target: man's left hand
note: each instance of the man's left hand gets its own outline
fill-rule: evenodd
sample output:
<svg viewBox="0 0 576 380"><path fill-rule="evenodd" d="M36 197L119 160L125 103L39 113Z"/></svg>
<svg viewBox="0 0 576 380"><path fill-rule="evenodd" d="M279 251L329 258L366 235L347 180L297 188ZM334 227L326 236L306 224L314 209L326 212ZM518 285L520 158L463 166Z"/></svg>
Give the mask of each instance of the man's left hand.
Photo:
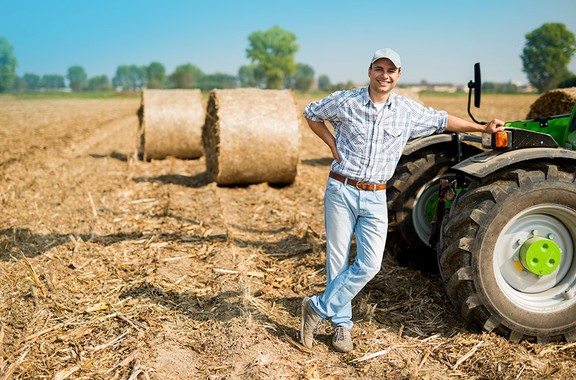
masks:
<svg viewBox="0 0 576 380"><path fill-rule="evenodd" d="M504 129L504 121L497 119L493 119L487 124L486 124L484 132L492 134L496 132L502 132Z"/></svg>

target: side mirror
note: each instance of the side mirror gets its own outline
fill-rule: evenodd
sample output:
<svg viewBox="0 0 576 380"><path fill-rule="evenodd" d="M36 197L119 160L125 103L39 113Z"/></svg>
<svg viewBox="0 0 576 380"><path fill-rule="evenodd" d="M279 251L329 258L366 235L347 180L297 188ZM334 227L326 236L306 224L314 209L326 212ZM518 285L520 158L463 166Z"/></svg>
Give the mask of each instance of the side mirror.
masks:
<svg viewBox="0 0 576 380"><path fill-rule="evenodd" d="M472 114L470 108L472 91L474 94L474 106L479 109L481 101L481 89L482 85L481 80L480 63L475 63L474 68L474 81L469 81L468 86L469 91L468 98L468 105L467 109L469 115L473 121L479 124L486 124L486 122L480 122L476 120Z"/></svg>
<svg viewBox="0 0 576 380"><path fill-rule="evenodd" d="M481 86L482 88L481 78L480 63L475 63L474 68L474 105L477 109L478 108L480 107L481 99Z"/></svg>

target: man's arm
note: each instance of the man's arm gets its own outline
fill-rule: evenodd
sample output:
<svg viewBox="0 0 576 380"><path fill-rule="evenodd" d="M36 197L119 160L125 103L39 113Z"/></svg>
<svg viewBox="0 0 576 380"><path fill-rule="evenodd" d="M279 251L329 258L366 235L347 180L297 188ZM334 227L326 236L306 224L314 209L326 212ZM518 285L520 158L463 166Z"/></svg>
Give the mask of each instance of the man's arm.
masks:
<svg viewBox="0 0 576 380"><path fill-rule="evenodd" d="M324 122L319 122L311 120L305 117L308 124L311 129L330 149L332 153L332 157L340 163L341 159L339 156L336 146L336 141L334 136L328 128Z"/></svg>
<svg viewBox="0 0 576 380"><path fill-rule="evenodd" d="M493 119L487 124L483 125L468 121L448 114L448 118L446 130L450 132L477 132L490 133L490 134L504 130L504 122L498 119Z"/></svg>

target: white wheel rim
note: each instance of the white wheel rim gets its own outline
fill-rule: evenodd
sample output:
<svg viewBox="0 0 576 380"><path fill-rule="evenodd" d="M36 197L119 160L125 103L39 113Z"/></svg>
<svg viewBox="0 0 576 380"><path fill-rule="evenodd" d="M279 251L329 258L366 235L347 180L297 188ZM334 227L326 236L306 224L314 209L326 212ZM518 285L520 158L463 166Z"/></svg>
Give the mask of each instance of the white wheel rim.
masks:
<svg viewBox="0 0 576 380"><path fill-rule="evenodd" d="M428 246L430 246L429 242L432 231L432 226L427 217L426 212L426 208L428 203L433 196L438 194L439 188L439 183L440 179L446 179L450 181L454 178L454 175L443 175L435 178L425 184L418 192L412 210L412 217L414 228L420 240Z"/></svg>
<svg viewBox="0 0 576 380"><path fill-rule="evenodd" d="M550 311L556 311L568 307L576 302L576 296L569 297L576 289L576 264L574 260L574 248L576 244L576 211L553 204L543 204L526 209L511 219L502 230L495 245L493 267L496 280L500 288L507 298L523 309L533 311L545 310ZM543 276L536 275L522 268L519 262L519 251L523 242L532 237L534 232L538 236L553 240L561 248L562 256L560 264L553 273Z"/></svg>

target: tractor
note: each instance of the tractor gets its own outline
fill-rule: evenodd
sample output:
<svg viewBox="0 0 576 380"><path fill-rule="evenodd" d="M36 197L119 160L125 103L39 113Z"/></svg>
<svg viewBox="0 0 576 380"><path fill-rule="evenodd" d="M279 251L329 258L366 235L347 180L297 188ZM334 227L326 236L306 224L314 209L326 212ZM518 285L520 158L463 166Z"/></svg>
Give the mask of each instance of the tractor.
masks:
<svg viewBox="0 0 576 380"><path fill-rule="evenodd" d="M551 341L576 341L576 104L570 114L537 117L533 119L506 122L504 132L492 135L454 134L438 134L408 142L387 192L391 235L395 246L403 248L412 264L419 263L439 271L448 297L467 322L484 330L502 335L512 342L529 341L544 343ZM474 65L474 80L468 83L468 115L477 122L470 110L472 96L476 108L480 107L481 91L480 64Z"/></svg>

